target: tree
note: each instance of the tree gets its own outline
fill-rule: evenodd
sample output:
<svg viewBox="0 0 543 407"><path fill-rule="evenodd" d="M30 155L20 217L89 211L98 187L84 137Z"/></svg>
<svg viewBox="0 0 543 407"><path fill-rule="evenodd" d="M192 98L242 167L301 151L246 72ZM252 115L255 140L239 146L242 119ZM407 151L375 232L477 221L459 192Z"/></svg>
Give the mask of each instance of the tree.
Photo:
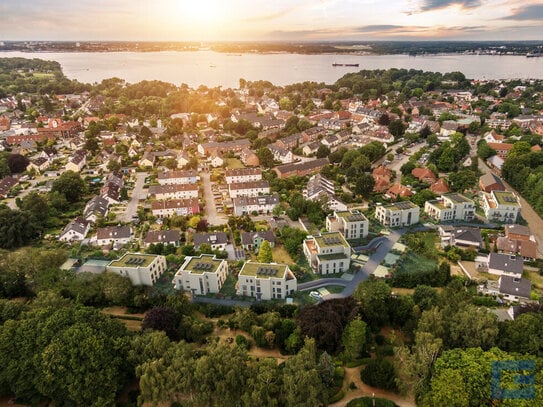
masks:
<svg viewBox="0 0 543 407"><path fill-rule="evenodd" d="M29 214L33 217L35 221L39 222L41 225L45 225L49 216L49 205L45 197L41 194L35 191L32 191L22 199L21 210Z"/></svg>
<svg viewBox="0 0 543 407"><path fill-rule="evenodd" d="M342 339L344 348L345 355L349 360L353 360L357 359L364 350L366 343L366 325L358 316L357 318L348 323L344 330Z"/></svg>
<svg viewBox="0 0 543 407"><path fill-rule="evenodd" d="M326 145L320 144L318 150L317 148L316 157L319 158L325 158L329 156L330 154L330 149Z"/></svg>
<svg viewBox="0 0 543 407"><path fill-rule="evenodd" d="M174 310L168 307L155 306L146 313L142 323L142 331L149 329L161 331L165 332L168 337L172 340L176 340L178 336L177 327L179 319Z"/></svg>
<svg viewBox="0 0 543 407"><path fill-rule="evenodd" d="M395 139L397 139L404 135L406 128L406 126L401 119L396 119L391 122L388 126L388 128L389 132L393 135Z"/></svg>
<svg viewBox="0 0 543 407"><path fill-rule="evenodd" d="M304 406L311 407L323 404L324 392L324 386L319 375L316 359L316 354L315 341L312 339L306 339L304 346L296 355L289 358L285 363L283 378L283 386L282 393L284 394L286 405L293 406Z"/></svg>
<svg viewBox="0 0 543 407"><path fill-rule="evenodd" d="M378 123L379 125L388 126L390 123L390 118L387 113L383 113L378 119Z"/></svg>
<svg viewBox="0 0 543 407"><path fill-rule="evenodd" d="M360 376L362 381L368 385L390 391L395 391L397 390L395 369L393 364L388 359L372 359L361 372Z"/></svg>
<svg viewBox="0 0 543 407"><path fill-rule="evenodd" d="M16 174L24 172L29 163L29 159L25 157L20 154L10 154L7 159L7 163L12 174Z"/></svg>
<svg viewBox="0 0 543 407"><path fill-rule="evenodd" d="M435 288L425 285L418 285L415 289L413 293L413 299L415 304L419 306L422 311L429 309L437 303L438 297L437 291Z"/></svg>
<svg viewBox="0 0 543 407"><path fill-rule="evenodd" d="M110 160L107 165L107 169L110 171L116 171L121 169L121 164L116 160Z"/></svg>
<svg viewBox="0 0 543 407"><path fill-rule="evenodd" d="M16 210L12 210L6 207L0 207L0 248L7 249L11 249L23 246L29 243L40 235L42 228L35 220L33 216L28 216L28 213Z"/></svg>
<svg viewBox="0 0 543 407"><path fill-rule="evenodd" d="M69 170L61 174L53 183L51 191L53 193L57 192L63 195L69 203L74 203L80 200L86 191L86 185L84 181L79 174L73 171Z"/></svg>
<svg viewBox="0 0 543 407"><path fill-rule="evenodd" d="M250 374L244 387L245 390L241 398L244 406L250 407L260 405L274 407L279 405L279 400L284 396L281 394L282 380L282 372L276 360L272 358L265 358L253 368L253 374Z"/></svg>
<svg viewBox="0 0 543 407"><path fill-rule="evenodd" d="M353 296L360 304L361 312L367 322L374 327L379 327L385 324L389 321L389 316L388 303L390 302L391 294L391 289L384 281L375 279L371 280L367 280L359 284L354 293Z"/></svg>
<svg viewBox="0 0 543 407"><path fill-rule="evenodd" d="M366 197L370 195L373 190L375 183L374 178L368 173L363 173L356 179L354 191L355 193Z"/></svg>
<svg viewBox="0 0 543 407"><path fill-rule="evenodd" d="M258 253L258 261L262 263L269 263L273 262L273 256L272 249L270 243L266 240L264 240L260 246Z"/></svg>
<svg viewBox="0 0 543 407"><path fill-rule="evenodd" d="M263 148L258 149L257 154L261 166L265 168L272 168L274 165L274 157L272 152L266 147L261 147Z"/></svg>

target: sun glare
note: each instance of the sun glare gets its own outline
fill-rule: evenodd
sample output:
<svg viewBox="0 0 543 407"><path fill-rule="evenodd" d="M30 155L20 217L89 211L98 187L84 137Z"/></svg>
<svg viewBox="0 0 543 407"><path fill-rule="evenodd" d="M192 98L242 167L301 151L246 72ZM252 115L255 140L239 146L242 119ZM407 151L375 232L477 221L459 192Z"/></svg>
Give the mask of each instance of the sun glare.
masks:
<svg viewBox="0 0 543 407"><path fill-rule="evenodd" d="M226 1L216 0L185 0L175 2L178 16L182 19L184 23L190 25L191 27L204 29L208 30L227 23L227 9L225 6Z"/></svg>

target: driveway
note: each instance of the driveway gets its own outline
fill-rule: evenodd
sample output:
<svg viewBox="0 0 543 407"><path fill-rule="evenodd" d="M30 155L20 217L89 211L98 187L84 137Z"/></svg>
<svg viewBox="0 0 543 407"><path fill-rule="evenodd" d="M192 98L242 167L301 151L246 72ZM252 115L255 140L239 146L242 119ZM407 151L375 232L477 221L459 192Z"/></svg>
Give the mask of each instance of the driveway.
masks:
<svg viewBox="0 0 543 407"><path fill-rule="evenodd" d="M205 215L206 219L209 224L214 226L221 225L227 223L227 218L223 215L218 214L216 209L215 202L211 186L210 174L207 170L200 173L203 186L203 191L205 203Z"/></svg>
<svg viewBox="0 0 543 407"><path fill-rule="evenodd" d="M136 175L136 180L135 185L132 191L132 195L129 202L126 206L125 212L120 216L120 221L125 222L132 222L134 216L136 216L139 203L140 199L145 199L146 195L143 188L145 184L145 179L149 174L146 172L137 172Z"/></svg>

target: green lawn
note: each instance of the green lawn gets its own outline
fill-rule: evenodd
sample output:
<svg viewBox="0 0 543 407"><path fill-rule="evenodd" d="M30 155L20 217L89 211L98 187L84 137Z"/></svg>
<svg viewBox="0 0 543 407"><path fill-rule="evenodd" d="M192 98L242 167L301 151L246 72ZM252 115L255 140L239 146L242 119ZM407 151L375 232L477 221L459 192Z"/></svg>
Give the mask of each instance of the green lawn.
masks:
<svg viewBox="0 0 543 407"><path fill-rule="evenodd" d="M398 268L397 272L409 272L407 273L417 272L432 271L436 269L437 264L437 260L429 259L412 252L409 252L402 258Z"/></svg>
<svg viewBox="0 0 543 407"><path fill-rule="evenodd" d="M224 295L225 297L229 297L233 298L236 294L236 289L235 287L238 280L237 279L233 274L229 274L222 287L220 291L220 293Z"/></svg>
<svg viewBox="0 0 543 407"><path fill-rule="evenodd" d="M226 161L226 168L230 169L234 169L245 168L245 167L239 159L235 158L227 158Z"/></svg>

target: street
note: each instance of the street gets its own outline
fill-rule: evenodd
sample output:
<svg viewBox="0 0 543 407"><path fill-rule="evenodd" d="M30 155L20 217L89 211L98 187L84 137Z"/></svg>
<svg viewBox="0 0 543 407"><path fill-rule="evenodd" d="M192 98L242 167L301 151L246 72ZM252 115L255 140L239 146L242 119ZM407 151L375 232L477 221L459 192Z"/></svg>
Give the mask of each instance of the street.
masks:
<svg viewBox="0 0 543 407"><path fill-rule="evenodd" d="M146 172L140 172L136 174L136 180L134 188L130 200L126 206L125 212L120 216L120 221L125 222L132 222L134 216L136 216L140 198L141 199L146 199L146 193L144 193L143 188L146 178L149 174Z"/></svg>
<svg viewBox="0 0 543 407"><path fill-rule="evenodd" d="M226 216L218 214L216 209L215 202L212 190L210 177L210 173L207 171L202 171L200 175L203 186L203 192L205 204L205 217L208 223L213 226L222 225L228 222Z"/></svg>

